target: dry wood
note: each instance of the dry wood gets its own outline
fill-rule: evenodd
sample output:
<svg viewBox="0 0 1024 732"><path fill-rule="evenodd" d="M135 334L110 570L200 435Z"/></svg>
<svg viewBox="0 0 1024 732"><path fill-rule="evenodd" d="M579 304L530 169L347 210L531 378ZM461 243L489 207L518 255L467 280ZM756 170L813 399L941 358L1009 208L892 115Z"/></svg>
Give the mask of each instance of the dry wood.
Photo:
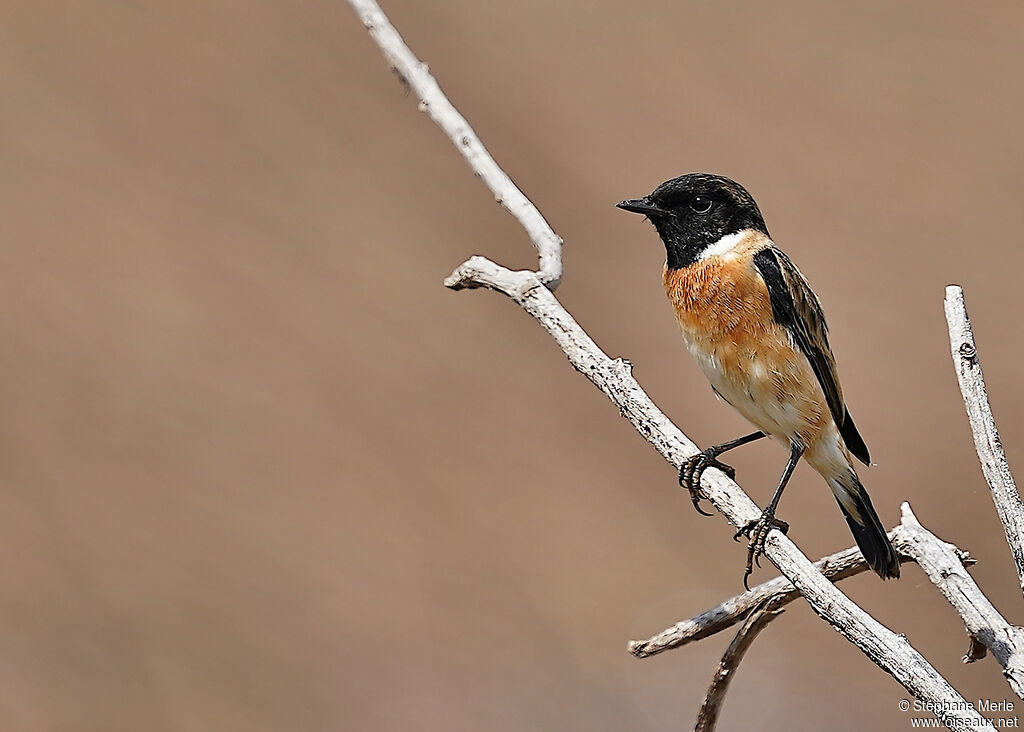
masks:
<svg viewBox="0 0 1024 732"><path fill-rule="evenodd" d="M1024 505L1018 492L1005 455L994 419L962 290L959 286L951 285L946 288L945 309L954 366L970 423L978 456L998 514L1003 524L1006 538L1016 566L1020 586L1024 592Z"/></svg>
<svg viewBox="0 0 1024 732"><path fill-rule="evenodd" d="M776 617L784 611L776 597L760 603L749 615L724 653L716 670L697 717L695 732L712 732L715 728L722 705L730 682L745 654L758 634Z"/></svg>
<svg viewBox="0 0 1024 732"><path fill-rule="evenodd" d="M941 540L922 526L907 503L903 503L901 525L904 530L898 550L911 555L962 618L971 640L970 647L963 660L969 663L983 656L977 647L979 643L989 650L1003 669L1004 676L1016 695L1024 700L1024 632L1018 627L1008 623L985 596L965 568L956 547Z"/></svg>
<svg viewBox="0 0 1024 732"><path fill-rule="evenodd" d="M691 618L679 622L647 639L629 641L628 650L638 658L647 658L703 639L727 629L744 620L754 608L773 598L783 605L799 598L801 593L784 577L778 576L727 600ZM814 565L829 581L836 582L862 573L870 568L858 548L854 546L818 560ZM888 535L899 553L900 528L898 527ZM911 557L901 554L901 559L913 561Z"/></svg>
<svg viewBox="0 0 1024 732"><path fill-rule="evenodd" d="M475 174L492 192L496 201L513 215L527 233L539 256L537 279L554 291L562 278L561 238L555 233L539 211L494 160L467 121L450 102L429 70L428 65L422 62L413 54L377 3L372 0L349 0L350 4L392 68L418 97L420 110L426 113L448 137L467 162Z"/></svg>
<svg viewBox="0 0 1024 732"><path fill-rule="evenodd" d="M917 563L959 614L971 639L971 645L963 660L969 662L983 658L987 648L1001 666L1009 684L1016 695L1024 699L1024 631L1006 621L985 596L965 568L974 563L966 552L940 539L920 524L908 503L902 503L902 522L888 534L901 558ZM799 593L784 577L776 577L726 601L690 619L681 622L643 641L632 641L628 646L634 655L644 658L705 638L728 628L744 619L755 608L771 600L780 607L799 597ZM839 581L870 569L855 546L820 560L815 566L832 581Z"/></svg>
<svg viewBox="0 0 1024 732"><path fill-rule="evenodd" d="M632 376L628 361L609 358L570 316L550 291L561 279L561 242L539 213L486 152L468 124L446 98L424 64L415 57L374 0L348 0L387 59L420 99L420 107L443 129L479 177L490 187L499 203L516 216L539 251L540 271L511 271L483 257L472 257L461 265L445 280L445 285L455 290L483 287L503 293L520 305L551 334L576 369L588 377L618 408L644 438L678 470L683 460L699 450L653 403ZM938 710L937 717L951 730L993 729L905 639L881 625L831 584L784 534L774 529L766 539L765 556L783 573L823 619L905 687L910 694ZM711 503L735 526L743 526L760 516L760 510L738 485L716 469L704 473L701 484Z"/></svg>
<svg viewBox="0 0 1024 732"><path fill-rule="evenodd" d="M540 323L558 343L574 368L591 380L617 406L621 414L678 470L684 458L699 451L695 445L658 409L634 379L628 361L609 358L530 271L511 271L482 257L472 257L444 281L449 288L485 287L509 296ZM804 597L815 612L867 655L875 664L890 674L915 697L927 703L947 727L954 730L991 729L991 725L913 648L906 638L884 627L831 584L784 534L774 529L766 541L766 555ZM736 527L760 516L760 511L736 483L717 470L707 470L702 479L702 487L712 504Z"/></svg>

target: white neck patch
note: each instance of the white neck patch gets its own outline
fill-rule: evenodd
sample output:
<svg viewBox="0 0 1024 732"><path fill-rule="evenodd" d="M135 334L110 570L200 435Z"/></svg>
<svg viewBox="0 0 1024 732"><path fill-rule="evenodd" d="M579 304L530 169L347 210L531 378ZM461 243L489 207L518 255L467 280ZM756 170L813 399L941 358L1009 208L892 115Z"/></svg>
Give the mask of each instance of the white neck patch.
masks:
<svg viewBox="0 0 1024 732"><path fill-rule="evenodd" d="M727 254L749 235L750 230L742 230L742 231L726 235L713 244L704 249L699 256L698 261L707 259L714 256L723 256Z"/></svg>

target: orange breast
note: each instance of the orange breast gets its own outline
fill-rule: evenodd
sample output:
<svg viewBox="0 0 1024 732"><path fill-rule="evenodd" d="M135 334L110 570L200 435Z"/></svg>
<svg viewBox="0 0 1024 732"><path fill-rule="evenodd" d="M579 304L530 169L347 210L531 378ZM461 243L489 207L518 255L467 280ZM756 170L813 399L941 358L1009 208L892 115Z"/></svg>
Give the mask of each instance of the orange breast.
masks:
<svg viewBox="0 0 1024 732"><path fill-rule="evenodd" d="M713 256L679 270L664 270L664 286L689 350L718 393L750 421L767 433L809 445L817 441L831 419L823 393L806 357L792 342L787 331L774 321L768 289L753 264L753 254L764 245L757 241L752 242L723 256Z"/></svg>
<svg viewBox="0 0 1024 732"><path fill-rule="evenodd" d="M665 291L673 307L680 326L686 336L705 343L708 347L725 346L741 350L763 349L767 345L765 339L777 340L781 337L788 338L779 326L774 323L769 295L766 286L755 270L752 260L752 252L727 259L716 257L701 261L680 270L665 269L664 276Z"/></svg>

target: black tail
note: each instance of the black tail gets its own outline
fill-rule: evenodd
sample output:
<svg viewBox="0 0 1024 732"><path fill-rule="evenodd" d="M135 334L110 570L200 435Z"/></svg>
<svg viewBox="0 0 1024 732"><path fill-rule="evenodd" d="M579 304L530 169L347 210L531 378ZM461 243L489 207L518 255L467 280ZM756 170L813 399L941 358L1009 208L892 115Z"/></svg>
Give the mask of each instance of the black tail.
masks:
<svg viewBox="0 0 1024 732"><path fill-rule="evenodd" d="M848 409L847 408L840 430L843 439L847 447L853 455L866 465L870 465L870 457L868 449L856 426L853 421Z"/></svg>
<svg viewBox="0 0 1024 732"><path fill-rule="evenodd" d="M884 579L891 578L898 578L900 573L900 560L895 550L890 542L865 490L853 470L840 478L828 480L829 484L845 517L858 546L868 563L876 573Z"/></svg>

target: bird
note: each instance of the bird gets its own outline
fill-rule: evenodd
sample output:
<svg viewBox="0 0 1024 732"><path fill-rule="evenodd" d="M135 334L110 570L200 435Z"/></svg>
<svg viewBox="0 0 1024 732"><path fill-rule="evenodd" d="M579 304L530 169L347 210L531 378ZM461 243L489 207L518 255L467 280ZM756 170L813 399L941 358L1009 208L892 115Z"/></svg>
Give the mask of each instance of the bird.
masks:
<svg viewBox="0 0 1024 732"><path fill-rule="evenodd" d="M744 586L763 553L766 539L773 527L787 533L789 525L774 516L782 495L801 457L822 476L832 492L868 565L882 578L899 578L900 562L854 466L854 458L870 466L869 451L845 404L821 304L800 270L773 242L756 201L742 185L722 175L691 173L664 182L648 195L618 203L618 208L645 216L653 225L667 250L662 282L687 348L717 395L758 428L754 433L705 449L683 461L679 476L680 485L688 489L695 508L702 514L700 479L706 469L714 467L735 478L734 468L718 460L722 453L769 436L789 448L789 458L773 495L760 518L740 528L734 538L749 538Z"/></svg>

